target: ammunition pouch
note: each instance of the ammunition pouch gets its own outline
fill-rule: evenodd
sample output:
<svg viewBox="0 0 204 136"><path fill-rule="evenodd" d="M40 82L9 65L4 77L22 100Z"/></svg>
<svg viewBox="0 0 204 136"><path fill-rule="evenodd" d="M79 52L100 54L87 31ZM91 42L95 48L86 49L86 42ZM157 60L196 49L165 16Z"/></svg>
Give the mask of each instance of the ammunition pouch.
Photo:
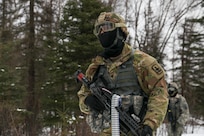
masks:
<svg viewBox="0 0 204 136"><path fill-rule="evenodd" d="M103 130L109 128L111 125L111 118L110 111L106 111L106 110L101 114L102 113L98 113L94 111L90 112L90 114L86 116L86 121L87 123L90 127L92 132L95 133L99 133Z"/></svg>
<svg viewBox="0 0 204 136"><path fill-rule="evenodd" d="M122 107L131 114L137 115L136 116L140 119L138 120L142 121L145 115L147 110L147 106L148 98L145 96L136 95L132 95L122 96L124 95L121 96L122 100Z"/></svg>

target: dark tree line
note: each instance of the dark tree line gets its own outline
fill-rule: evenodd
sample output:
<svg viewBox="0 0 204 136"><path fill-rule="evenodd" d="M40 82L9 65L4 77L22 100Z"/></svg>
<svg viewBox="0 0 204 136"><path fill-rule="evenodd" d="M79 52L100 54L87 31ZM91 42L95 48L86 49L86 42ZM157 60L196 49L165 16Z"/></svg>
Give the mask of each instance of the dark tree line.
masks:
<svg viewBox="0 0 204 136"><path fill-rule="evenodd" d="M179 36L180 42L180 48L178 51L179 57L176 59L181 61L181 66L174 69L175 72L179 72L174 76L174 80L179 82L180 84L181 90L181 94L185 96L187 99L190 106L190 110L193 115L204 115L204 108L202 104L204 102L203 93L204 86L204 82L203 77L204 79L204 73L202 72L204 69L203 64L204 66L204 45L203 47L204 39L204 33L202 30L201 33L199 28L203 27L203 23L204 19L202 17L200 21L200 19L196 20L192 19L187 19L183 25L183 33ZM180 78L175 78L178 77Z"/></svg>

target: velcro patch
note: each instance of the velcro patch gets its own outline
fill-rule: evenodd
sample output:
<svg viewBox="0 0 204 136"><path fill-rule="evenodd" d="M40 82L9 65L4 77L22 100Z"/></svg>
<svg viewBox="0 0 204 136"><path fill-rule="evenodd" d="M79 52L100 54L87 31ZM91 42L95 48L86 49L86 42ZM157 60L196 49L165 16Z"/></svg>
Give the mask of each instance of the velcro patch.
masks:
<svg viewBox="0 0 204 136"><path fill-rule="evenodd" d="M159 75L163 72L160 66L156 64L154 64L153 66L152 64L152 69L155 73Z"/></svg>

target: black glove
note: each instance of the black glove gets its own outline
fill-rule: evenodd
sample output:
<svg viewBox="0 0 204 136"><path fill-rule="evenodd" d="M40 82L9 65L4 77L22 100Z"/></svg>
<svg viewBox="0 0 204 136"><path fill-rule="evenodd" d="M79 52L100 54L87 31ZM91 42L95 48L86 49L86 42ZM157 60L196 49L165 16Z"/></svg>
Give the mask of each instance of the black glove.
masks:
<svg viewBox="0 0 204 136"><path fill-rule="evenodd" d="M89 95L85 98L85 101L83 102L93 110L97 111L98 112L103 112L105 109L105 107L95 95L91 94Z"/></svg>
<svg viewBox="0 0 204 136"><path fill-rule="evenodd" d="M141 136L152 136L152 130L150 126L146 125L144 125L142 129Z"/></svg>

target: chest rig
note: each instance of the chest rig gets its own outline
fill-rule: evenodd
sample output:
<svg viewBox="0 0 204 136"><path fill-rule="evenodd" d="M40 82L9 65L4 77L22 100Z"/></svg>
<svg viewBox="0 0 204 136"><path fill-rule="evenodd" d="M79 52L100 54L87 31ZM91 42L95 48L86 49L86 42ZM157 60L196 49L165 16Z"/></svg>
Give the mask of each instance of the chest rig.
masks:
<svg viewBox="0 0 204 136"><path fill-rule="evenodd" d="M111 78L105 65L100 65L97 70L94 76L93 80L97 86L104 87L111 91L112 93L120 95L122 99L122 106L126 111L130 111L135 114L142 120L145 114L146 114L147 104L148 99L146 94L144 92L140 86L136 72L133 65L134 56L132 55L127 61L122 64L116 69L117 73L116 77L113 79Z"/></svg>
<svg viewBox="0 0 204 136"><path fill-rule="evenodd" d="M168 112L169 121L176 121L179 117L181 113L180 112L180 102L179 98L174 97L169 99Z"/></svg>
<svg viewBox="0 0 204 136"><path fill-rule="evenodd" d="M116 77L113 79L111 78L105 65L100 65L97 70L94 76L93 81L99 86L104 87L108 89L113 93L120 95L138 95L142 96L144 92L142 90L139 84L139 82L137 76L137 75L133 66L133 56L132 56L125 62L119 66L117 68Z"/></svg>
<svg viewBox="0 0 204 136"><path fill-rule="evenodd" d="M146 113L147 109L147 103L148 99L147 96L141 88L138 79L136 72L133 66L133 64L134 56L132 55L127 61L117 67L116 68L116 76L115 78L111 78L111 77L108 70L106 65L100 65L94 75L92 82L94 82L96 86L105 88L112 92L113 94L117 94L120 95L121 99L121 105L124 111L125 111L131 115L134 114L138 117L140 123L140 121L142 121ZM110 127L111 122L110 116L103 112L102 115L98 114L97 113L97 117L94 113L90 114L87 122L91 128L92 132L93 130L98 132L100 132L99 131ZM108 120L105 119L108 118Z"/></svg>

